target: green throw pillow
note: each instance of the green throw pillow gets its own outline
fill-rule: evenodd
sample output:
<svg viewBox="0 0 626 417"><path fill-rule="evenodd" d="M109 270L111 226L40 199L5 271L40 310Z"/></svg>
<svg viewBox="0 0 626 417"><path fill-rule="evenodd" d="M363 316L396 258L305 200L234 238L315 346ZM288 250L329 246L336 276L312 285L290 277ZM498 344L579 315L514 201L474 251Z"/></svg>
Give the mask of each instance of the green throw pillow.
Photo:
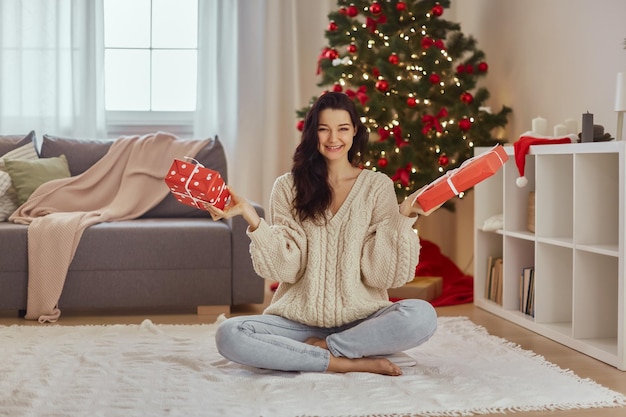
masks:
<svg viewBox="0 0 626 417"><path fill-rule="evenodd" d="M70 177L70 173L65 155L60 155L59 157L43 158L34 160L18 159L4 159L6 169L10 176L14 187L17 191L18 203L21 206L40 185L51 180Z"/></svg>

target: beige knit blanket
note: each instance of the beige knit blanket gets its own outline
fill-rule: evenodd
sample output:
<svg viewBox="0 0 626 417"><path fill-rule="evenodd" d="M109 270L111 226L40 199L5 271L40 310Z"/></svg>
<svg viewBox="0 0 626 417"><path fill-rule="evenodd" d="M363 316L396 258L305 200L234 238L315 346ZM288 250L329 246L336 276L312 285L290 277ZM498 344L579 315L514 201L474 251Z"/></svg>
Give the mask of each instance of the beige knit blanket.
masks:
<svg viewBox="0 0 626 417"><path fill-rule="evenodd" d="M163 179L174 158L182 158L186 156L195 156L200 149L208 144L211 140L181 140L167 133L158 132L150 135L121 137L114 142L106 155L86 171L78 176L50 181L40 186L31 196L9 219L15 223L28 224L28 247L29 269L26 319L36 319L40 322L55 322L60 316L58 303L69 267L84 230L91 225L108 221L121 221L139 217L160 202L169 191Z"/></svg>

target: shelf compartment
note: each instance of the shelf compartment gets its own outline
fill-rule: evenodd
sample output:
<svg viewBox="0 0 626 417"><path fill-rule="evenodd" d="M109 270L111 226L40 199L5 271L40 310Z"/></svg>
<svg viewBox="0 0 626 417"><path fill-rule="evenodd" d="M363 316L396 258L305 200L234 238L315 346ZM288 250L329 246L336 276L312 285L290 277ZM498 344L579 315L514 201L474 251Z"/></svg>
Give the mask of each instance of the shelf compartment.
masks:
<svg viewBox="0 0 626 417"><path fill-rule="evenodd" d="M485 288L488 272L488 262L487 261L491 255L492 258L502 257L503 253L503 238L501 234L486 231L478 230L475 235L475 247L477 259L484 259L485 261L475 265L474 286L474 297L480 299L485 299Z"/></svg>
<svg viewBox="0 0 626 417"><path fill-rule="evenodd" d="M573 289L572 275L573 271L573 249L542 243L537 243L536 249L535 280L535 319L536 323L552 324L554 328L566 329L571 337Z"/></svg>
<svg viewBox="0 0 626 417"><path fill-rule="evenodd" d="M504 272L503 289L503 308L507 310L514 310L519 311L519 278L522 270L526 267L531 267L535 265L534 242L528 240L505 236L504 241L504 245L503 268Z"/></svg>
<svg viewBox="0 0 626 417"><path fill-rule="evenodd" d="M478 228L482 228L485 221L494 216L503 214L503 169L500 169L492 176L474 186L475 195L480 195L480 199L474 199L475 208L474 225ZM483 153L478 150L477 154Z"/></svg>
<svg viewBox="0 0 626 417"><path fill-rule="evenodd" d="M573 155L536 155L536 177L542 179L536 183L536 206L535 211L536 215L535 230L536 237L547 237L565 241L571 241L573 234Z"/></svg>
<svg viewBox="0 0 626 417"><path fill-rule="evenodd" d="M576 185L574 195L575 231L575 243L580 245L617 247L619 236L619 198L620 194L619 181L619 157L618 153L595 153L593 154L576 154L574 159L575 169L575 179Z"/></svg>
<svg viewBox="0 0 626 417"><path fill-rule="evenodd" d="M517 186L515 181L519 176L519 172L515 163L514 158L510 158L504 166L504 227L505 231L525 233L530 233L528 230L528 209L529 193L535 190L535 156L531 155L526 155L525 170L525 175L528 181L527 185L521 188Z"/></svg>
<svg viewBox="0 0 626 417"><path fill-rule="evenodd" d="M616 345L617 341L619 312L618 307L619 294L618 263L618 258L576 250L574 264L574 279L573 338L578 339L588 339L589 345L594 339L596 347ZM614 340L612 344L606 341Z"/></svg>

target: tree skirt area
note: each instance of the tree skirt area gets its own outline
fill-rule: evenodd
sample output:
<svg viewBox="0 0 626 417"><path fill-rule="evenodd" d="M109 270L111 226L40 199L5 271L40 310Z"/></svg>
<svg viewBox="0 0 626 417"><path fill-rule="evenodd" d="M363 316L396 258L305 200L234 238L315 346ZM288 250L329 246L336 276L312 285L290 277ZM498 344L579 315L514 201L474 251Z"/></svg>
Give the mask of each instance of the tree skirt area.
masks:
<svg viewBox="0 0 626 417"><path fill-rule="evenodd" d="M436 334L422 346L406 351L417 362L416 366L403 368L403 376L392 377L363 373L344 374L281 372L256 369L229 362L217 353L214 342L216 325L156 325L147 319L140 325L78 326L0 326L0 345L3 351L0 366L0 416L108 416L251 416L281 417L310 416L464 416L484 413L625 406L626 397L554 365L535 354L488 333L465 317L440 317Z"/></svg>
<svg viewBox="0 0 626 417"><path fill-rule="evenodd" d="M463 304L473 302L473 275L467 275L449 258L443 254L438 246L435 243L421 238L420 242L421 246L419 260L416 270L415 276L435 276L442 277L442 294L430 302L435 307Z"/></svg>

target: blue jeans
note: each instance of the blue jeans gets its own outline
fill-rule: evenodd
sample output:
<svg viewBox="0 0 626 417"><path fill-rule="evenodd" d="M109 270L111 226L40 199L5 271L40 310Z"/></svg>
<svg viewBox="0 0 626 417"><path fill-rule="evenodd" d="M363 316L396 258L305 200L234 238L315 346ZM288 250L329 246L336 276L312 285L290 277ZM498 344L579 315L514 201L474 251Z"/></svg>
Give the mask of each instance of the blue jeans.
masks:
<svg viewBox="0 0 626 417"><path fill-rule="evenodd" d="M221 355L234 362L259 368L287 371L308 371L323 372L327 370L331 354L336 357L357 358L379 355L388 355L412 348L425 342L433 335L437 326L436 312L432 305L424 300L405 299L380 310L366 318L336 328L324 328L305 325L276 315L263 315L241 316L230 318L220 324L216 333L216 346ZM314 337L326 340L329 350L304 343L310 337Z"/></svg>

